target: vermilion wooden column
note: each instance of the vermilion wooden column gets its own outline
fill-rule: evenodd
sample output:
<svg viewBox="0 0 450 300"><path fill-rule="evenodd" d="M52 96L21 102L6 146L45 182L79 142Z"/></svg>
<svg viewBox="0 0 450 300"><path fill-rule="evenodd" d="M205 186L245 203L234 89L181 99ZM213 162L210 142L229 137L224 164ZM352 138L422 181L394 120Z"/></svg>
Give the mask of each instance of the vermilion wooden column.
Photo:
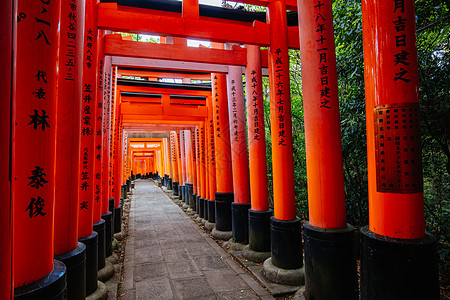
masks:
<svg viewBox="0 0 450 300"><path fill-rule="evenodd" d="M95 28L96 6L96 0L86 0L83 57L83 75L81 100L81 145L79 179L79 216L78 231L79 241L83 242L86 246L86 294L89 295L96 291L97 287L98 245L98 234L93 229L94 189L95 131L95 119L97 72L96 66L97 58L97 36L94 32Z"/></svg>
<svg viewBox="0 0 450 300"><path fill-rule="evenodd" d="M197 162L196 137L196 133L198 129L196 127L191 130L191 141L190 145L192 153L191 166L192 164L192 179L193 189L190 201L193 210L195 211L196 209L196 202L198 190L198 185L197 187L198 182L197 173Z"/></svg>
<svg viewBox="0 0 450 300"><path fill-rule="evenodd" d="M12 261L12 217L13 215L11 197L10 166L10 160L11 134L10 136L11 124L12 83L13 67L12 61L13 51L13 29L16 33L16 29L13 25L15 19L13 17L13 1L2 1L0 4L1 19L0 34L0 69L4 70L5 78L0 82L0 86L2 91L2 100L0 106L1 118L0 116L1 134L3 141L0 145L0 188L2 201L0 208L0 217L2 230L0 234L0 238L2 241L2 255L0 258L0 276L2 279L0 282L0 299L13 299L14 286L13 282Z"/></svg>
<svg viewBox="0 0 450 300"><path fill-rule="evenodd" d="M214 128L214 132L216 165L216 170L217 190L215 194L215 212L216 230L221 231L232 231L231 208L231 202L233 202L233 186L232 167L231 156L230 133L226 79L225 74L211 73L212 85Z"/></svg>
<svg viewBox="0 0 450 300"><path fill-rule="evenodd" d="M206 135L205 128L205 122L202 122L200 126L200 138L199 142L200 162L201 186L201 198L205 199L207 197L206 194L207 185L206 176L206 154L205 147L206 149L205 138L205 133Z"/></svg>
<svg viewBox="0 0 450 300"><path fill-rule="evenodd" d="M113 167L112 186L113 184L112 192L112 196L115 200L115 208L120 206L121 191L120 168L120 160L122 160L121 153L121 99L120 92L116 91L114 101L114 129L112 133L113 135Z"/></svg>
<svg viewBox="0 0 450 300"><path fill-rule="evenodd" d="M109 148L110 146L109 169L110 172L109 179L110 208L111 211L114 215L114 208L118 206L117 201L118 201L115 197L115 166L114 168L115 160L115 148L116 142L115 135L117 123L117 99L118 101L117 92L117 67L113 65L112 70L111 86L110 103L110 128L109 132L110 138ZM114 202L113 206L111 202Z"/></svg>
<svg viewBox="0 0 450 300"><path fill-rule="evenodd" d="M123 132L123 151L122 156L124 161L123 162L122 168L121 171L122 175L121 178L122 184L125 184L126 186L127 174L127 167L128 163L127 159L128 155L128 133L125 129Z"/></svg>
<svg viewBox="0 0 450 300"><path fill-rule="evenodd" d="M207 166L208 188L209 191L208 196L208 200L205 204L205 215L207 215L207 220L211 223L215 223L215 203L216 181L216 169L215 146L214 122L213 113L213 104L212 97L208 97L207 100L208 111L207 128L207 133L206 137L207 141L207 150L208 168Z"/></svg>
<svg viewBox="0 0 450 300"><path fill-rule="evenodd" d="M52 299L65 292L66 268L63 263L53 260L54 250L54 229L55 171L57 112L56 108L57 86L57 62L59 31L59 1L41 1L19 0L15 2L16 14L12 16L17 19L13 63L14 68L12 114L12 137L11 168L13 217L13 266L15 297L22 297L26 294L36 298L41 294L43 298ZM10 226L1 229L8 233ZM6 39L4 43L10 43L12 39ZM2 92L11 91L10 86ZM4 98L2 102L8 102L9 98ZM8 144L7 140L3 140L3 144ZM8 202L8 197L1 202ZM8 153L2 152L3 157ZM6 291L11 291L7 286Z"/></svg>
<svg viewBox="0 0 450 300"><path fill-rule="evenodd" d="M196 189L195 191L196 197L194 200L195 203L194 208L198 215L199 211L199 200L201 196L201 192L202 184L200 165L201 165L200 142L200 131L199 126L195 126L195 155L196 161L195 165L196 169Z"/></svg>
<svg viewBox="0 0 450 300"><path fill-rule="evenodd" d="M184 130L184 145L185 153L186 173L185 192L184 196L186 196L185 199L186 204L190 205L191 208L193 205L192 199L193 191L193 158L192 141L192 137L191 130Z"/></svg>
<svg viewBox="0 0 450 300"><path fill-rule="evenodd" d="M273 212L269 209L268 190L267 167L264 116L263 88L261 64L261 52L259 46L250 45L246 45L247 53L247 64L245 72L247 103L248 136L249 144L249 165L250 181L251 209L249 212L249 250L267 253L266 258L270 257L271 243L270 218ZM246 258L253 261L255 256L248 255Z"/></svg>
<svg viewBox="0 0 450 300"><path fill-rule="evenodd" d="M102 201L103 196L102 181L102 175L103 135L102 137L104 123L103 122L103 84L104 76L103 78L104 70L104 30L98 30L97 49L97 72L96 97L95 117L96 128L95 137L95 150L94 173L95 174L94 181L94 223L100 222L102 217Z"/></svg>
<svg viewBox="0 0 450 300"><path fill-rule="evenodd" d="M199 173L200 187L198 203L198 213L200 218L203 219L205 218L205 200L207 197L207 190L206 167L206 161L205 154L206 156L205 147L205 122L201 122L199 128L199 137L198 146L199 158L198 162L199 168Z"/></svg>
<svg viewBox="0 0 450 300"><path fill-rule="evenodd" d="M112 244L114 232L114 227L113 204L110 210L110 202L112 205L114 201L110 201L110 191L109 185L110 175L109 163L110 159L110 150L111 104L110 100L112 87L112 74L111 57L109 56L103 57L103 52L99 52L99 71L98 84L102 86L101 93L99 88L97 95L102 97L102 138L102 147L101 166L102 170L101 183L101 211L102 217L105 221L105 256L109 257L112 253ZM99 34L100 39L98 43L101 43L104 32L100 31ZM101 69L102 63L102 58L103 58L103 70Z"/></svg>
<svg viewBox="0 0 450 300"><path fill-rule="evenodd" d="M79 193L80 197L79 210L80 221L79 224L79 237L86 237L92 234L94 189L93 185L94 173L94 161L95 120L96 94L96 70L95 66L92 62L96 47L96 37L93 32L94 21L94 17L92 0L87 0L85 12L85 29L82 65L83 65L83 77L81 95L81 147L79 181Z"/></svg>
<svg viewBox="0 0 450 300"><path fill-rule="evenodd" d="M122 207L120 204L120 196L121 192L120 185L120 173L119 175L120 165L118 159L119 148L120 142L119 138L120 128L120 106L120 94L117 90L117 67L113 67L112 85L111 102L111 128L110 133L111 137L110 148L110 168L111 172L110 179L110 189L111 193L110 204L110 209L114 216L113 218L114 222L114 233L117 233L121 231L121 225ZM114 200L114 206L112 203Z"/></svg>
<svg viewBox="0 0 450 300"><path fill-rule="evenodd" d="M180 187L183 183L183 178L181 162L181 158L180 141L180 131L175 131L176 138L175 139L175 147L177 158L178 176L179 185Z"/></svg>
<svg viewBox="0 0 450 300"><path fill-rule="evenodd" d="M111 106L110 100L112 85L112 76L111 57L107 56L104 60L103 85L103 119L102 146L103 150L102 159L103 176L102 177L102 192L103 190L102 198L102 213L103 215L107 214L109 210L110 188L109 189L110 171L109 163L110 157L110 146Z"/></svg>
<svg viewBox="0 0 450 300"><path fill-rule="evenodd" d="M178 133L178 141L180 160L180 166L182 182L182 185L183 187L186 180L186 170L185 165L184 146L184 130L180 130Z"/></svg>
<svg viewBox="0 0 450 300"><path fill-rule="evenodd" d="M95 0L92 4L91 8L94 14L94 18L92 30L94 38L93 44L95 43L88 55L88 60L87 64L94 68L96 77L93 87L94 91L93 116L92 122L95 124L93 153L94 158L93 177L93 190L94 194L93 205L93 229L98 235L98 270L105 268L106 250L106 242L110 240L106 236L107 226L106 221L108 218L107 216L105 220L101 218L101 204L102 192L101 167L102 159L101 161L102 150L101 146L102 142L102 120L103 110L102 83L104 48L104 34L99 32L98 28L97 11L97 0Z"/></svg>
<svg viewBox="0 0 450 300"><path fill-rule="evenodd" d="M165 138L166 143L165 146L166 155L167 173L168 177L171 179L173 175L173 173L171 165L171 159L170 142L170 138Z"/></svg>
<svg viewBox="0 0 450 300"><path fill-rule="evenodd" d="M55 207L55 234L54 238L55 256L74 250L77 246L78 233L79 183L80 132L81 98L82 76L83 38L84 24L83 20L84 10L84 3L82 2L73 10L69 3L61 5L61 27L64 33L60 37L59 57L63 58L59 60L58 93L57 119L56 152L56 160L55 195L56 200ZM80 16L80 20L74 24L69 17L71 13L75 16Z"/></svg>
<svg viewBox="0 0 450 300"><path fill-rule="evenodd" d="M178 163L177 144L177 136L175 131L171 131L170 134L170 144L171 150L172 170L173 173L172 178L172 188L174 192L174 195L177 196L178 194L179 176Z"/></svg>
<svg viewBox="0 0 450 300"><path fill-rule="evenodd" d="M121 104L120 95L116 95L116 117L115 134L114 132L115 140L115 147L114 151L115 155L114 160L114 180L113 184L115 185L114 190L113 196L115 200L114 217L114 233L118 233L121 232L122 216L122 209L121 188L121 172L123 164L122 147L122 138L123 132L122 125Z"/></svg>
<svg viewBox="0 0 450 300"><path fill-rule="evenodd" d="M306 292L308 299L358 299L358 294L353 226L346 224L344 183L337 79L332 8L330 0L318 0L308 2L298 1L302 79L308 190L309 221L304 224L303 229L305 244L304 248L305 252ZM333 279L331 283L323 280L323 273L329 274ZM318 268L318 261L322 262Z"/></svg>
<svg viewBox="0 0 450 300"><path fill-rule="evenodd" d="M229 66L229 71L227 77L229 102L228 100L229 118L230 130L231 152L233 179L234 203L246 204L250 202L249 172L248 161L246 132L245 110L242 79L242 72L241 67Z"/></svg>
<svg viewBox="0 0 450 300"><path fill-rule="evenodd" d="M420 128L416 39L414 2L411 0L382 2L370 0L364 0L362 4L365 78L369 198L369 227L364 227L361 231L361 299L439 299L439 287L436 261L435 238L425 233L423 205L423 182L421 158Z"/></svg>
<svg viewBox="0 0 450 300"><path fill-rule="evenodd" d="M187 175L186 159L185 146L185 132L184 130L180 130L179 136L180 135L179 143L181 158L180 157L182 174L183 183L180 188L181 198L185 203L188 203L188 199L186 199L186 191Z"/></svg>
<svg viewBox="0 0 450 300"><path fill-rule="evenodd" d="M299 269L303 264L302 260L300 222L296 217L293 162L292 129L289 70L289 58L287 44L286 9L285 0L273 0L268 7L268 19L270 26L269 66L270 86L271 128L272 150L273 180L274 216L271 221L272 237L272 252L271 263L276 267L286 269Z"/></svg>
<svg viewBox="0 0 450 300"><path fill-rule="evenodd" d="M179 150L179 134L177 131L173 131L173 140L174 154L173 159L174 157L174 162L173 166L176 171L176 178L174 175L173 184L174 196L180 196L179 193L179 186L182 185L182 181L181 176L182 178L181 168L181 164L180 160L181 156Z"/></svg>
<svg viewBox="0 0 450 300"><path fill-rule="evenodd" d="M265 140L264 111L261 65L261 54L259 46L250 45L246 45L247 51L247 63L245 75L246 81L247 107L248 130L249 148L249 162L250 180L251 202L252 210L257 211L267 211L269 208L267 182L267 173L266 150Z"/></svg>
<svg viewBox="0 0 450 300"><path fill-rule="evenodd" d="M61 20L60 27L62 31L59 43L59 61L57 113L56 154L55 177L55 187L54 252L55 258L63 262L67 269L67 292L71 295L71 299L84 299L86 295L85 258L85 245L78 242L79 187L80 157L80 135L82 84L84 29L84 1L77 1L76 6L64 1L61 6Z"/></svg>
<svg viewBox="0 0 450 300"><path fill-rule="evenodd" d="M251 207L250 202L249 169L247 146L245 108L243 92L242 74L242 70L240 66L228 66L229 70L227 75L228 91L228 99L230 133L232 169L234 197L234 201L231 206L232 214L232 231L234 240L239 243L248 244L248 211Z"/></svg>

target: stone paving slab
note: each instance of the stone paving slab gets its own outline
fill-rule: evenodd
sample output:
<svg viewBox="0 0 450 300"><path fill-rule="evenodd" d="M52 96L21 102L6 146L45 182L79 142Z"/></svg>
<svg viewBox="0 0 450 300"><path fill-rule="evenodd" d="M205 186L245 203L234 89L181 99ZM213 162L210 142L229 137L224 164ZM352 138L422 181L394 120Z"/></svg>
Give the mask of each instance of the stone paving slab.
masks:
<svg viewBox="0 0 450 300"><path fill-rule="evenodd" d="M221 300L232 299L274 299L265 289L242 269L220 246L198 227L196 223L189 217L159 188L151 180L135 180L135 188L131 202L128 237L125 252L122 285L117 297L122 300L151 299L175 300L180 299L196 300L205 299L217 299Z"/></svg>

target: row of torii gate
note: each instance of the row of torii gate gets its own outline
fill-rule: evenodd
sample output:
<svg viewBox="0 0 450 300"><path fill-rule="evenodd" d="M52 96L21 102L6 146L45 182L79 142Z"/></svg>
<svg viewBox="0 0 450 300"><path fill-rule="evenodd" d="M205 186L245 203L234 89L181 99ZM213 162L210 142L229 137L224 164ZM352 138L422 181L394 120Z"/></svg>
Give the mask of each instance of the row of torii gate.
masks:
<svg viewBox="0 0 450 300"><path fill-rule="evenodd" d="M97 269L104 267L104 253L110 254L111 233L121 231L121 193L132 178L131 170L140 173L157 172L171 179L173 186L196 195L195 205L219 231L232 231L238 242L246 242L247 232L250 251L271 252L266 273L277 273L273 280L285 281L280 274L289 273L300 281L305 263L306 299L355 299L359 297L352 226L346 223L335 55L331 1L247 0L241 2L268 7L267 15L199 5L197 0L169 1L138 1L119 0L115 3L98 3L94 0L15 0L1 2L0 59L5 75L1 81L3 97L0 122L2 135L0 175L2 242L0 293L2 299L68 299L81 299L97 290ZM424 229L422 174L420 152L419 107L413 0L363 0L362 4L366 91L370 225L361 230L361 271L360 298L365 299L439 299L435 241ZM309 222L303 224L303 246L300 220L296 218L295 205L288 48L300 49L301 56L308 185ZM268 204L266 157L262 78L268 74L270 83L270 109L273 174L273 216ZM161 35L161 44L135 42L110 32L135 32ZM211 85L170 84L153 81L160 77L211 80ZM187 37L213 41L212 49L186 47ZM244 109L242 73L245 77L247 116ZM124 76L144 77L148 80L127 80Z"/></svg>

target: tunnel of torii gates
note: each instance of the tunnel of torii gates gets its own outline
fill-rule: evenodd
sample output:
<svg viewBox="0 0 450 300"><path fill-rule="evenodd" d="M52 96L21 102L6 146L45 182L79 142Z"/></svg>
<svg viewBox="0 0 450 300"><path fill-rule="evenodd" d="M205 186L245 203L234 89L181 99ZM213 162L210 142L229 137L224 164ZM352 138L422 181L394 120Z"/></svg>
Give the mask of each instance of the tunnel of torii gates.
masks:
<svg viewBox="0 0 450 300"><path fill-rule="evenodd" d="M358 290L353 227L346 222L338 98L331 0L245 0L241 2L267 7L267 13L256 13L199 5L197 0L185 0L181 2L128 0L100 4L95 0L15 0L1 1L0 58L3 73L0 127L2 132L0 177L2 241L0 299L81 299L97 290L97 271L105 267L105 257L111 255L112 234L121 231L122 201L136 175L160 180L211 225L216 235L234 237L234 242L246 244L247 259L264 260L264 274L275 282L297 285L306 284L306 299L358 299L416 299L439 299L435 239L424 230L423 196L414 8L412 0L362 1L365 74L369 194L369 225L361 229L361 276ZM302 225L296 217L295 202L288 48L300 49L302 73L308 192L309 221ZM273 211L269 208L266 159L262 76L269 76L273 187ZM147 33L161 36L161 44L136 42L113 32ZM212 47L187 47L186 38L212 41ZM160 78L182 78L182 84L160 82ZM194 84L191 80L208 81L212 84ZM245 102L241 75L245 75Z"/></svg>

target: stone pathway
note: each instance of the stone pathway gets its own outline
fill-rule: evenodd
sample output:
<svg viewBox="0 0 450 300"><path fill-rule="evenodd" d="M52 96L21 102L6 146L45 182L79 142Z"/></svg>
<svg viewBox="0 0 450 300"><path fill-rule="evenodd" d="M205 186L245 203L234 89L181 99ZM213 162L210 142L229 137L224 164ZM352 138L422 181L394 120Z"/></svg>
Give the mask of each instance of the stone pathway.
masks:
<svg viewBox="0 0 450 300"><path fill-rule="evenodd" d="M132 197L129 221L129 229L124 261L123 282L118 298L123 300L138 299L152 300L189 299L196 300L203 299L244 299L248 300L257 299L274 299L271 295L233 261L221 247L196 225L194 221L189 217L159 188L150 180L135 180L135 192Z"/></svg>

